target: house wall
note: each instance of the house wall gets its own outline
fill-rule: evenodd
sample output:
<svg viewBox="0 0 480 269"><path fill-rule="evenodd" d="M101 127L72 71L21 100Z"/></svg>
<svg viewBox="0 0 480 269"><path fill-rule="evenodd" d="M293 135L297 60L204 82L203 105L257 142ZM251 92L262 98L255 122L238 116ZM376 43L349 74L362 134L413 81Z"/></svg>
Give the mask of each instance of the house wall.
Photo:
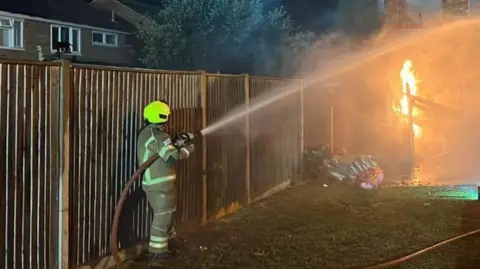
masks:
<svg viewBox="0 0 480 269"><path fill-rule="evenodd" d="M81 54L76 58L81 61L95 62L128 65L133 63L133 52L127 42L127 34L118 34L118 47L110 47L94 45L92 43L92 30L83 28L81 30ZM44 56L47 56L51 54L50 45L50 30L51 24L46 22L39 21L25 20L24 23L24 49L10 49L0 48L0 57L5 58L34 60L38 59L37 46L41 46Z"/></svg>

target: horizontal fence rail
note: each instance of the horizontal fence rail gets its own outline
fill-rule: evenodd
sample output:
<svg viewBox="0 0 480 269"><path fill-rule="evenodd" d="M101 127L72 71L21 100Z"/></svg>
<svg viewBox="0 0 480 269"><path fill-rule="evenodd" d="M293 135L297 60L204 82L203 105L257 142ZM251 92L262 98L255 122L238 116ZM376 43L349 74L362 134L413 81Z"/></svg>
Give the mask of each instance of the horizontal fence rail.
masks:
<svg viewBox="0 0 480 269"><path fill-rule="evenodd" d="M1 177L0 184L0 215L4 217L0 221L0 267L18 269L54 268L57 261L57 243L58 239L57 224L58 220L57 185L59 176L58 171L58 114L59 64L25 63L5 62L0 59L0 173Z"/></svg>
<svg viewBox="0 0 480 269"><path fill-rule="evenodd" d="M0 224L0 259L0 266L10 269L37 268L73 268L96 261L110 254L110 233L116 205L128 179L138 167L136 152L137 135L143 124L143 109L149 102L160 99L168 102L173 110L167 130L171 135L183 131L195 132L228 116L238 109L246 109L265 93L274 93L289 85L299 86L299 81L250 77L246 75L208 74L201 72L168 71L71 64L67 61L55 63L0 61L0 173L6 176L0 182L0 192L6 199L1 199L0 210L6 217ZM177 224L193 223L197 225L231 212L285 183L300 172L303 140L302 99L299 91L277 101L265 108L231 122L226 126L195 142L196 150L194 154L176 165L178 193ZM152 213L138 180L130 192L122 211L119 227L119 246L124 249L143 242L148 238ZM62 205L63 197L68 197L68 204Z"/></svg>

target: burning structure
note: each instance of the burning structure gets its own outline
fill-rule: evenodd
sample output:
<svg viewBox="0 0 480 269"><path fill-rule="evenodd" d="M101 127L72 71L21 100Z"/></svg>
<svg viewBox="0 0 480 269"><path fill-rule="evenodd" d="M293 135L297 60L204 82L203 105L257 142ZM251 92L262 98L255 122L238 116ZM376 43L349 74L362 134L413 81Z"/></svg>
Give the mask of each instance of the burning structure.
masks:
<svg viewBox="0 0 480 269"><path fill-rule="evenodd" d="M399 75L402 86L402 90L401 95L398 99L393 101L392 108L395 113L399 118L400 128L408 128L408 140L409 145L403 145L409 148L410 154L410 173L408 177L412 184L417 184L426 183L438 176L434 174L433 162L431 160L440 156L446 154L446 134L438 130L445 116L459 116L459 111L443 105L430 101L423 97L419 96L419 80L412 61L407 59L404 62Z"/></svg>
<svg viewBox="0 0 480 269"><path fill-rule="evenodd" d="M400 72L400 76L402 81L402 94L400 100L392 106L394 111L406 122L412 120L411 125L412 130L415 138L421 138L423 133L422 129L415 121L415 119L419 118L419 110L411 104L412 102L410 96L417 96L417 79L415 75L415 71L411 60L406 60L403 65L403 67Z"/></svg>

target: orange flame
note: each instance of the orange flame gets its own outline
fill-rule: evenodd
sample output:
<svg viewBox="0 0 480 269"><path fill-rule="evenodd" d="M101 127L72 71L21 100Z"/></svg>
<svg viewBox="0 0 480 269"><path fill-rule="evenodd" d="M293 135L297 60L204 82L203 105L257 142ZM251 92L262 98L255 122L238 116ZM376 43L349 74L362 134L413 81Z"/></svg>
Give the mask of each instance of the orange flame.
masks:
<svg viewBox="0 0 480 269"><path fill-rule="evenodd" d="M398 106L396 105L393 106L394 111L405 119L407 119L409 115L409 109L410 103L408 99L408 92L410 89L410 95L415 96L417 95L418 88L417 85L417 81L413 67L413 64L411 60L406 60L403 65L403 67L400 72L400 76L402 80L402 91L403 93ZM416 138L422 137L423 131L421 127L414 122L412 126L414 134ZM418 116L417 110L412 109L412 118Z"/></svg>

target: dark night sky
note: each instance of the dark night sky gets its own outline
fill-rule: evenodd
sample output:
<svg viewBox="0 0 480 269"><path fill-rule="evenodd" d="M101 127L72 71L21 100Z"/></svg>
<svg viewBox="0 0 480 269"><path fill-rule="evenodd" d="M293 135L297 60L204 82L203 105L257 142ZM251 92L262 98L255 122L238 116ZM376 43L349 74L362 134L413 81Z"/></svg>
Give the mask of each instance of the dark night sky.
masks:
<svg viewBox="0 0 480 269"><path fill-rule="evenodd" d="M332 24L333 20L333 14L335 9L337 5L337 0L280 0L281 4L285 7L292 17L296 23L304 29L309 30L316 32L322 32Z"/></svg>
<svg viewBox="0 0 480 269"><path fill-rule="evenodd" d="M267 6L274 6L279 4L283 5L290 14L296 23L301 26L305 30L310 30L318 33L323 31L330 26L333 20L333 12L335 9L337 4L337 0L263 0ZM163 0L136 0L134 1L155 5L160 5Z"/></svg>

